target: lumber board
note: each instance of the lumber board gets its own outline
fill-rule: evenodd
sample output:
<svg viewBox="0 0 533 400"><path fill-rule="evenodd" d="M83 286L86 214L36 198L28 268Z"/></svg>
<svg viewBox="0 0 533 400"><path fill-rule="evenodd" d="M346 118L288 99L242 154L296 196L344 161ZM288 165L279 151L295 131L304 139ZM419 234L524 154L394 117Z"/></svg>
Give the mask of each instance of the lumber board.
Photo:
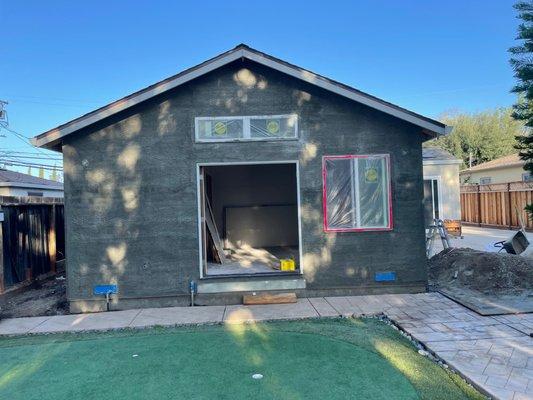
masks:
<svg viewBox="0 0 533 400"><path fill-rule="evenodd" d="M254 295L243 295L243 305L254 305L277 304L297 303L297 298L295 293L274 293L276 294L268 293L261 293Z"/></svg>

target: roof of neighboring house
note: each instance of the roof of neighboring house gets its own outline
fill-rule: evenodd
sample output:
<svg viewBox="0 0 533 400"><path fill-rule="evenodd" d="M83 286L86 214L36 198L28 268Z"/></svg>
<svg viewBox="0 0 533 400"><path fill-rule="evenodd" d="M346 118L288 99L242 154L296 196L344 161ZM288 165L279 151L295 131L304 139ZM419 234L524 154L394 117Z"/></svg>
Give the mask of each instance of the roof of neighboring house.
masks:
<svg viewBox="0 0 533 400"><path fill-rule="evenodd" d="M519 158L519 154L513 154L507 156L501 157L488 162L483 163L461 171L461 174L472 172L494 169L503 168L513 167L518 166L522 167L525 162Z"/></svg>
<svg viewBox="0 0 533 400"><path fill-rule="evenodd" d="M426 164L458 164L462 163L462 160L456 158L455 156L443 149L438 147L425 147L422 149L423 163Z"/></svg>
<svg viewBox="0 0 533 400"><path fill-rule="evenodd" d="M0 169L0 187L19 187L38 188L54 190L63 190L63 185L62 183L46 179L36 177L26 174L8 170L4 169Z"/></svg>
<svg viewBox="0 0 533 400"><path fill-rule="evenodd" d="M60 151L58 145L63 137L154 97L239 59L247 59L266 66L337 94L343 96L399 118L421 127L425 133L431 136L448 133L452 128L440 122L413 112L341 83L312 72L251 48L243 43L234 48L213 58L123 98L34 137L31 141L34 145Z"/></svg>

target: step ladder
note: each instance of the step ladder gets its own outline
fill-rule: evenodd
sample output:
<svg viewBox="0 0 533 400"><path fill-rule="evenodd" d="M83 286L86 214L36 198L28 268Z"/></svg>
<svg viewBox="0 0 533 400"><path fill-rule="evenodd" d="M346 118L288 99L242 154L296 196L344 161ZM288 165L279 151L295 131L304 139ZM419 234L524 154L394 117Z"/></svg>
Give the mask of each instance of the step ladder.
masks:
<svg viewBox="0 0 533 400"><path fill-rule="evenodd" d="M427 228L429 228L428 232L426 236L426 255L429 259L433 248L435 236L438 234L441 240L444 249L447 249L451 247L448 234L443 221L440 219L434 219L432 224Z"/></svg>

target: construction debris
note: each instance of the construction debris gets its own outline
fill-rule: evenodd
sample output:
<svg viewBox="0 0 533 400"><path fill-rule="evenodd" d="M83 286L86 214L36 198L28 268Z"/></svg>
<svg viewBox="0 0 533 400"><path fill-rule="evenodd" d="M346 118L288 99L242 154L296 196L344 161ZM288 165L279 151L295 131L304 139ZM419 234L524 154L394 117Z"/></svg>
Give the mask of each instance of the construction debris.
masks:
<svg viewBox="0 0 533 400"><path fill-rule="evenodd" d="M48 315L59 315L68 314L68 304L66 298L66 294L65 279L60 276L56 278L51 278L45 281L35 281L31 287L27 287L14 293L7 293L0 297L0 319L8 318L29 317Z"/></svg>
<svg viewBox="0 0 533 400"><path fill-rule="evenodd" d="M491 253L465 248L449 248L434 256L429 261L429 282L436 287L451 287L472 289L488 294L518 294L524 291L533 289L533 260L516 255L501 253Z"/></svg>

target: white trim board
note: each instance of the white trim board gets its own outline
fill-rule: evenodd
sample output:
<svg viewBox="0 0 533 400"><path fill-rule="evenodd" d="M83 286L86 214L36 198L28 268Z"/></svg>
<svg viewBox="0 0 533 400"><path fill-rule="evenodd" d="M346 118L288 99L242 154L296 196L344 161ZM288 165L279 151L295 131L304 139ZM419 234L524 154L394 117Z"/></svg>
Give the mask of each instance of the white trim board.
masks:
<svg viewBox="0 0 533 400"><path fill-rule="evenodd" d="M236 277L236 279L230 282L218 282L214 280L208 281L209 280L198 282L198 294L216 293L239 292L261 291L268 290L287 290L306 289L306 281L302 278L297 278L291 279L287 278L267 280L245 280L241 277Z"/></svg>
<svg viewBox="0 0 533 400"><path fill-rule="evenodd" d="M196 163L197 200L197 225L199 252L199 263L200 279L206 278L203 271L203 259L202 232L201 209L201 195L200 186L201 182L200 173L200 168L207 166L219 166L242 165L253 165L276 164L295 164L296 168L296 182L298 231L299 270L300 276L303 276L304 270L303 260L302 239L301 212L300 178L299 167L299 160L278 160L276 161L248 161L226 162L212 162ZM243 279L242 275L236 275L231 279ZM207 277L214 277L208 275Z"/></svg>
<svg viewBox="0 0 533 400"><path fill-rule="evenodd" d="M444 159L442 160L437 159L433 160L423 160L423 165L446 165L461 164L462 162L462 160L454 159Z"/></svg>
<svg viewBox="0 0 533 400"><path fill-rule="evenodd" d="M355 101L409 122L437 135L450 133L451 128L442 123L425 117L345 85L260 52L245 45L240 45L233 49L196 66L114 102L32 138L31 143L38 147L52 148L60 139L68 135L124 110L179 86L239 59L248 59L311 84Z"/></svg>
<svg viewBox="0 0 533 400"><path fill-rule="evenodd" d="M441 175L425 175L427 176L423 176L423 181L430 180L436 180L437 182L438 205L439 219L444 220L445 218L443 215L443 213L442 182ZM433 202L434 202L433 193L432 195Z"/></svg>
<svg viewBox="0 0 533 400"><path fill-rule="evenodd" d="M39 189L57 191L64 191L64 190L63 186L50 186L39 184L28 183L12 182L0 182L0 187L11 187L22 188Z"/></svg>

